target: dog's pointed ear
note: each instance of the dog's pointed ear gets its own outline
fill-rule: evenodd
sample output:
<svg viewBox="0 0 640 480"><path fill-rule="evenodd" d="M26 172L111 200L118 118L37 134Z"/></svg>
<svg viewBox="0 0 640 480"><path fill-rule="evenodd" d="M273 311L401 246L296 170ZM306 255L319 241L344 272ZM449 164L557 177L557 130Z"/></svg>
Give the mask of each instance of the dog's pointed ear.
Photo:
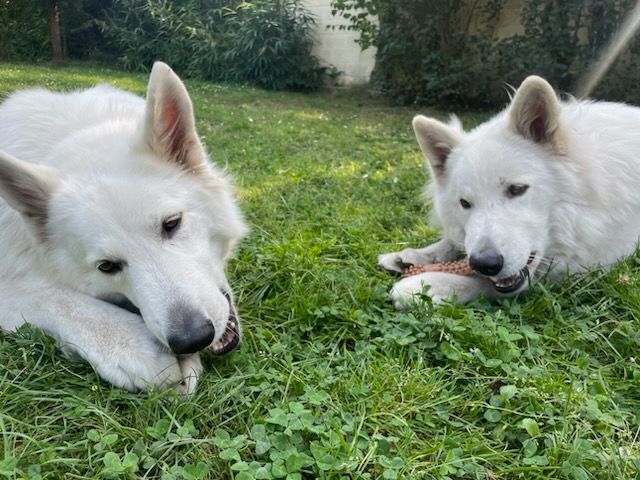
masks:
<svg viewBox="0 0 640 480"><path fill-rule="evenodd" d="M447 125L437 120L419 115L413 119L412 125L419 145L431 168L433 175L436 180L440 179L445 173L447 160L451 152L462 139L463 133L458 118L452 118L452 125Z"/></svg>
<svg viewBox="0 0 640 480"><path fill-rule="evenodd" d="M509 111L509 125L512 130L527 139L540 144L548 144L555 147L560 147L560 103L553 89L548 82L537 76L529 76L523 82L514 95Z"/></svg>
<svg viewBox="0 0 640 480"><path fill-rule="evenodd" d="M0 151L0 195L7 203L11 207L20 213L35 228L37 233L43 237L48 215L48 206L50 198L58 183L58 178L50 168L40 165L36 165L21 161L6 153Z"/></svg>
<svg viewBox="0 0 640 480"><path fill-rule="evenodd" d="M190 171L197 171L202 167L205 161L203 150L196 131L192 104L186 88L180 79L169 66L161 62L155 62L152 69L147 90L146 110L144 122L143 135L144 144L157 155Z"/></svg>

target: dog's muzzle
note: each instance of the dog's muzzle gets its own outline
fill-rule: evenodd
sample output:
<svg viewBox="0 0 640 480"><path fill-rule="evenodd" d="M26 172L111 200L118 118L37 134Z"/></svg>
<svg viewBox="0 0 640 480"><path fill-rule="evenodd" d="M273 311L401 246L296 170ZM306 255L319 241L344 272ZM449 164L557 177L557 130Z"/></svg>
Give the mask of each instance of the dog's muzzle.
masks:
<svg viewBox="0 0 640 480"><path fill-rule="evenodd" d="M183 312L183 317L192 324L184 330L190 334L184 336L175 336L168 339L169 346L175 354L187 354L205 350L215 355L223 355L229 353L239 345L241 337L240 322L232 298L228 292L222 291L229 305L229 315L225 331L218 341L211 343L215 335L215 330L210 320L193 312L187 314ZM119 294L101 296L102 300L117 306L137 315L141 314L140 309L126 297Z"/></svg>

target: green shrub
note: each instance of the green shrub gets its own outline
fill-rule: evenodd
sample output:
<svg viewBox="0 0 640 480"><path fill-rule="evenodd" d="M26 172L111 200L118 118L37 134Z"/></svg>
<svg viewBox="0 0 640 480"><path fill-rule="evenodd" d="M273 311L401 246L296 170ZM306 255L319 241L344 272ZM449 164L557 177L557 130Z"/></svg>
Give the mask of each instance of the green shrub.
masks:
<svg viewBox="0 0 640 480"><path fill-rule="evenodd" d="M523 34L506 39L493 46L491 60L486 64L501 76L498 80L517 86L528 74L537 74L546 78L560 91L575 94L583 77L621 25L626 14L636 2L627 0L566 0L562 2L551 2L544 0L528 0L522 13L521 20L524 30ZM640 102L640 70L635 66L633 52L638 53L639 41L634 39L624 54L605 76L592 95L602 99Z"/></svg>
<svg viewBox="0 0 640 480"><path fill-rule="evenodd" d="M32 60L48 58L51 56L49 34L49 26L44 2L40 0L25 0L21 2L6 1L0 2L0 58L8 60Z"/></svg>
<svg viewBox="0 0 640 480"><path fill-rule="evenodd" d="M127 70L147 71L155 60L163 60L184 76L220 81L250 83L269 89L315 90L321 86L325 70L311 53L312 42L311 35L314 19L302 6L302 0L257 0L249 2L240 0L58 0L65 51L70 58L93 58L114 60ZM26 0L22 2L0 2L0 58L11 60L29 60L50 58L49 24L44 0Z"/></svg>
<svg viewBox="0 0 640 480"><path fill-rule="evenodd" d="M321 85L323 70L310 52L312 43L310 33L314 20L301 6L301 0L260 0L252 2L211 0L207 1L184 0L180 1L154 0L114 0L106 19L100 23L103 33L112 45L124 67L131 70L148 69L154 60L162 59L185 75L220 81L249 82L268 89L287 89L314 90Z"/></svg>
<svg viewBox="0 0 640 480"><path fill-rule="evenodd" d="M411 103L449 105L461 102L475 106L485 106L483 91L487 82L483 59L488 46L487 36L469 32L469 18L464 19L465 28L451 28L463 17L466 2L462 0L437 0L428 2L428 9L423 0L403 0L399 2L391 2L380 14L380 27L375 42L378 48L376 68L372 76L372 84L375 91L393 98L402 103ZM466 15L491 16L491 12L475 11Z"/></svg>
<svg viewBox="0 0 640 480"><path fill-rule="evenodd" d="M349 28L360 33L360 44L365 47L371 44L377 47L376 67L372 76L372 90L402 103L416 103L446 106L489 107L504 104L507 97L505 91L506 85L517 86L527 75L537 74L546 78L559 90L574 93L579 80L621 24L625 15L636 2L629 0L569 0L563 1L525 0L520 19L524 32L498 41L495 37L494 26L504 7L505 0L468 1L463 0L333 0L334 13L343 15L350 23ZM594 92L594 96L608 99L640 102L640 69L636 67L640 42L636 39ZM380 24L371 22L367 14L377 14Z"/></svg>
<svg viewBox="0 0 640 480"><path fill-rule="evenodd" d="M196 49L198 42L205 41L205 19L192 10L197 2L183 1L151 0L112 0L112 5L106 12L105 19L98 22L107 44L111 45L111 50L125 69L147 71L155 60L162 60L170 64L177 70L186 74L195 74L205 61ZM210 17L219 13L219 9L214 7L210 11ZM209 61L216 62L215 49L214 54L210 55ZM198 67L193 63L198 62Z"/></svg>
<svg viewBox="0 0 640 480"><path fill-rule="evenodd" d="M51 59L52 54L51 48L49 20L45 0L40 0L0 1L0 59L26 61ZM63 49L66 56L80 59L102 57L110 53L98 28L97 24L110 4L112 0L57 0L60 17L60 28L63 39Z"/></svg>
<svg viewBox="0 0 640 480"><path fill-rule="evenodd" d="M240 81L251 79L259 86L272 89L294 89L311 90L317 88L322 80L323 69L319 67L317 60L309 54L312 46L311 29L314 23L313 17L302 8L300 0L270 0L272 1L243 2L236 10L227 35L228 48L223 55L230 68L228 74L230 79Z"/></svg>

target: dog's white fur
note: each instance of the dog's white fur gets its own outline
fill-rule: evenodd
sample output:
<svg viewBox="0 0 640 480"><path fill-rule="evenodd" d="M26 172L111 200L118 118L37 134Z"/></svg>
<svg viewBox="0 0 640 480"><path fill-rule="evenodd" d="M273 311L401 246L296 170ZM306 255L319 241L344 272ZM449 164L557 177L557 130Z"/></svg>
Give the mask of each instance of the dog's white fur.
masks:
<svg viewBox="0 0 640 480"><path fill-rule="evenodd" d="M147 100L106 85L71 93L55 93L44 90L26 90L11 95L0 107L0 195L5 202L0 202L0 326L8 331L28 322L53 335L64 349L84 357L108 382L134 391L152 386L173 387L185 395L193 392L202 367L198 353L177 356L168 348L168 336L188 328L190 311L210 320L215 329L214 342L221 338L234 305L223 294L231 295L224 271L225 262L234 244L247 231L226 175L210 163L196 133L191 101L182 82L167 65L155 63L148 84ZM163 234L163 222L174 215L182 215L179 228L170 236ZM121 262L123 271L107 275L96 268L104 260ZM140 309L140 316L101 299L128 300Z"/></svg>
<svg viewBox="0 0 640 480"><path fill-rule="evenodd" d="M634 252L640 233L640 108L617 103L582 101L560 101L549 84L541 78L533 76L523 82L506 110L469 132L464 132L457 120L447 125L434 119L417 116L413 123L418 142L427 160L432 181L433 215L443 228L443 239L423 249L409 249L381 255L378 264L389 271L400 271L405 264L425 264L452 260L464 253L472 256L490 247L504 258L503 268L497 274L465 277L442 273L426 273L402 279L394 285L391 294L397 307L402 307L424 289L434 301L456 299L460 302L470 301L481 293L490 296L500 296L494 285L521 272L529 277L513 293L521 292L546 272L553 278L568 272L576 272L590 266L607 266Z"/></svg>

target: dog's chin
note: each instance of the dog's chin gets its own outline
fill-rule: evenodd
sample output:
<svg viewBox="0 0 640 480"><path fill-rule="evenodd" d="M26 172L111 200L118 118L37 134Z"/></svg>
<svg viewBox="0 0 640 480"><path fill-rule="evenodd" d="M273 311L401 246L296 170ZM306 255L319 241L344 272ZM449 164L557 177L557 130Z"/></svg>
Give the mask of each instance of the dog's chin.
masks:
<svg viewBox="0 0 640 480"><path fill-rule="evenodd" d="M500 278L490 277L496 291L503 294L512 294L517 293L525 289L529 279L535 272L539 263L539 258L536 254L536 252L532 252L529 257L526 265L516 274L509 277Z"/></svg>

